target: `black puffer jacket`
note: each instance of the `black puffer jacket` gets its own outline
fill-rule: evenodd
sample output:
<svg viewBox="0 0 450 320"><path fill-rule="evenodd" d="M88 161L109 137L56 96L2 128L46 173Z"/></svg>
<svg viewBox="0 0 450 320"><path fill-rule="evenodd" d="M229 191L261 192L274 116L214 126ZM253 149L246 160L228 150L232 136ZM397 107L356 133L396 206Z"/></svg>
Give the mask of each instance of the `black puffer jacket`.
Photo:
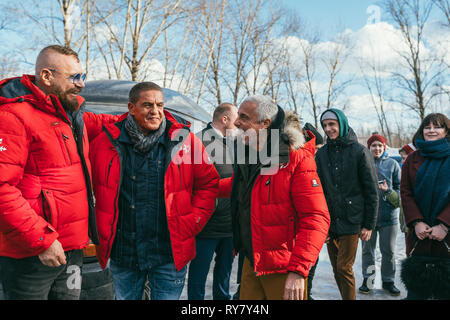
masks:
<svg viewBox="0 0 450 320"><path fill-rule="evenodd" d="M221 179L231 177L233 173L233 166L230 162L232 159L232 152L230 152L228 148L233 148L233 141L228 138L224 138L217 133L210 122L206 128L196 134L202 141L207 151L212 151L210 156ZM197 236L200 238L213 238L232 237L231 203L229 198L218 198L216 201L216 205L215 210L210 219L202 230ZM221 157L216 152L220 148L222 148L222 161L213 161ZM227 151L229 155L227 159L226 155ZM218 143L214 145L210 145L213 143Z"/></svg>
<svg viewBox="0 0 450 320"><path fill-rule="evenodd" d="M376 173L373 162L373 157L368 149L359 143L353 130L349 128L348 135L332 140L328 139L326 144L317 152L316 157L317 168L318 174L322 183L331 218L330 235L339 235L356 234L360 233L362 227L371 230L375 228L378 209L378 190Z"/></svg>

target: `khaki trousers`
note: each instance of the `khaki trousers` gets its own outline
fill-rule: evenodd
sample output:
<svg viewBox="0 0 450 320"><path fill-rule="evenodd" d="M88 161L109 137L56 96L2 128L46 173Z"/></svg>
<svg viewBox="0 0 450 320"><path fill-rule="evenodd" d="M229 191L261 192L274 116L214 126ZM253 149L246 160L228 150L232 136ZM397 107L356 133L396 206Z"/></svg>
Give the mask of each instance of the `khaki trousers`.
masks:
<svg viewBox="0 0 450 320"><path fill-rule="evenodd" d="M285 284L288 273L280 274L273 274L258 276L257 277L248 259L244 258L240 288L240 300L283 300ZM303 300L307 300L307 279L305 279L305 287Z"/></svg>
<svg viewBox="0 0 450 320"><path fill-rule="evenodd" d="M359 234L349 235L340 236L334 239L331 239L327 245L328 254L333 268L334 276L342 298L344 300L355 300L356 296L355 279L353 269L353 265L355 260L358 244Z"/></svg>

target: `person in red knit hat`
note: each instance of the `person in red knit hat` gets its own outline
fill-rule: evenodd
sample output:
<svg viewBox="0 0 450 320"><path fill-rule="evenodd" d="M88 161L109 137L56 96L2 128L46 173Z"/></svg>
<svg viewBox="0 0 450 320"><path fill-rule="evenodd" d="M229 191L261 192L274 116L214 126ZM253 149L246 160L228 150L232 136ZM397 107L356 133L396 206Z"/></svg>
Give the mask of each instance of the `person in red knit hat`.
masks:
<svg viewBox="0 0 450 320"><path fill-rule="evenodd" d="M373 282L375 278L375 251L377 243L377 239L379 236L379 245L382 257L381 268L382 288L394 296L400 295L400 291L396 287L394 283L396 270L395 257L395 248L399 219L399 209L393 206L387 199L387 195L394 193L399 197L400 191L400 184L401 170L399 164L393 159L389 157L386 152L386 140L382 135L374 134L367 140L367 145L373 157L378 181L379 206L376 226L371 235L370 240L362 242L362 271L364 279L362 285L359 289L360 293L367 294L371 292L373 288Z"/></svg>

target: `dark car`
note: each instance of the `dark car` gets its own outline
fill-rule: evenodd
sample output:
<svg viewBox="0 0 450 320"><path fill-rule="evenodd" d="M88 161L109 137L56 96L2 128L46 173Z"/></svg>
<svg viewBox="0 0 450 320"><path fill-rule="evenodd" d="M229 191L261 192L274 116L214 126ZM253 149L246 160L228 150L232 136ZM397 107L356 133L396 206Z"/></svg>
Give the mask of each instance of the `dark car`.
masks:
<svg viewBox="0 0 450 320"><path fill-rule="evenodd" d="M137 82L116 80L100 80L87 82L85 87L80 94L86 101L86 111L95 113L114 114L122 114L128 111L128 94L130 90ZM111 272L108 267L104 270L102 270L96 257L95 245L91 244L84 251L84 255L82 271L83 276L81 298L83 300L105 300L114 299L114 290ZM164 108L190 122L192 132L197 132L203 129L211 119L211 115L189 98L175 91L169 89L163 88L164 102ZM0 284L0 300L4 299L1 283ZM144 295L147 300L149 295L148 287Z"/></svg>

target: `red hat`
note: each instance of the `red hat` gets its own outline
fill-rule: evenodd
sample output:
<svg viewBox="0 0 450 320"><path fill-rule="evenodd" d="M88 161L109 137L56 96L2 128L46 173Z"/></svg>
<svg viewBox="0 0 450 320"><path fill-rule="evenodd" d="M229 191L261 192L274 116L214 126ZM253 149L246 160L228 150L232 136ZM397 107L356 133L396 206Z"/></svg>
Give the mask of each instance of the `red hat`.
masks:
<svg viewBox="0 0 450 320"><path fill-rule="evenodd" d="M401 151L405 151L408 155L413 152L416 151L416 147L411 143L408 144L402 147L399 151L399 152Z"/></svg>
<svg viewBox="0 0 450 320"><path fill-rule="evenodd" d="M370 145L375 141L380 141L386 148L386 139L382 136L378 134L373 134L367 141L367 145L369 149L370 147Z"/></svg>

